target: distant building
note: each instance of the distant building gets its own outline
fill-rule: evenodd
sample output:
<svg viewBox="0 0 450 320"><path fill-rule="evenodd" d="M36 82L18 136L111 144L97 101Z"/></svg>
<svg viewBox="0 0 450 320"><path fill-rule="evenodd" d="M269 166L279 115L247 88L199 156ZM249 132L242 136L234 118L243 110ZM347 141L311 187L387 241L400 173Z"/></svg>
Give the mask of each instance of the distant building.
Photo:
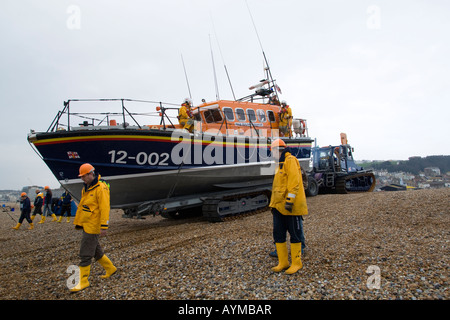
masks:
<svg viewBox="0 0 450 320"><path fill-rule="evenodd" d="M44 191L44 187L35 185L31 186L25 186L22 188L22 192L28 193L26 194L31 198L29 199L34 199L36 195L36 190Z"/></svg>
<svg viewBox="0 0 450 320"><path fill-rule="evenodd" d="M20 192L16 190L0 190L0 201L3 202L16 202L20 197Z"/></svg>
<svg viewBox="0 0 450 320"><path fill-rule="evenodd" d="M437 176L441 175L440 169L437 167L426 167L428 168L424 168L424 171L425 175L434 177Z"/></svg>
<svg viewBox="0 0 450 320"><path fill-rule="evenodd" d="M437 189L441 188L445 188L446 187L446 183L443 181L434 181L430 182L430 187L433 188Z"/></svg>

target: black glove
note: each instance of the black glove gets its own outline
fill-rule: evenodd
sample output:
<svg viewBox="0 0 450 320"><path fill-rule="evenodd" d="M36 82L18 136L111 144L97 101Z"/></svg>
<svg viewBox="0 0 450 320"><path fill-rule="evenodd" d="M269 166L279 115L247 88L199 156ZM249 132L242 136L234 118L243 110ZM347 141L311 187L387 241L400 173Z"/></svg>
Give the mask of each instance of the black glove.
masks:
<svg viewBox="0 0 450 320"><path fill-rule="evenodd" d="M293 207L293 203L287 202L285 204L285 209L290 212L292 212Z"/></svg>

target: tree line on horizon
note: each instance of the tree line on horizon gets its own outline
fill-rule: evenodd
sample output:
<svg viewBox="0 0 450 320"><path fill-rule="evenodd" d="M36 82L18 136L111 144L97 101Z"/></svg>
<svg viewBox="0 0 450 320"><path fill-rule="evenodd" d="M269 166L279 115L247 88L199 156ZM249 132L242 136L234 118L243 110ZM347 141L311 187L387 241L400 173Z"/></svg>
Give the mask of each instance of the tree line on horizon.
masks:
<svg viewBox="0 0 450 320"><path fill-rule="evenodd" d="M450 171L450 156L442 155L435 155L437 156L417 157L411 157L407 160L393 161L380 161L368 162L361 165L366 169L383 170L386 170L389 172L396 172L400 171L407 172L417 175L421 172L424 172L424 169L428 167L435 167L439 168L442 175Z"/></svg>

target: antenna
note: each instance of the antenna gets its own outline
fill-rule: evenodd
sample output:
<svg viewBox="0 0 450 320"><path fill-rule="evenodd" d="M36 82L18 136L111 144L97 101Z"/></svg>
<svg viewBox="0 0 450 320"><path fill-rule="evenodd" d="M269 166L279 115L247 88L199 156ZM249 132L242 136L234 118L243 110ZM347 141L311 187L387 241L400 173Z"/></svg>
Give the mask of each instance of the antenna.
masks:
<svg viewBox="0 0 450 320"><path fill-rule="evenodd" d="M219 95L217 79L215 67L213 52L211 42L211 38L209 33L209 38L211 54L213 68L214 78L216 93L216 99L219 100L220 100Z"/></svg>
<svg viewBox="0 0 450 320"><path fill-rule="evenodd" d="M192 101L192 97L190 89L189 82L186 70L184 61L183 56L181 53L181 58L182 62L185 75L186 80L189 93L190 98Z"/></svg>
<svg viewBox="0 0 450 320"><path fill-rule="evenodd" d="M213 18L212 15L211 11L210 14L210 16L212 24L214 35L216 39L218 46L219 50L222 60L229 84L233 95L234 100L236 101L236 99L232 84L231 83L230 77L225 62L220 45L216 32L216 31Z"/></svg>
<svg viewBox="0 0 450 320"><path fill-rule="evenodd" d="M246 5L250 15L251 20L255 30L255 32L257 36L258 41L260 45L261 50L264 52L264 50L258 33L253 17L248 4L247 0L245 0Z"/></svg>
<svg viewBox="0 0 450 320"><path fill-rule="evenodd" d="M270 82L271 81L273 85L275 85L267 59L263 48L262 43L257 30L256 25L253 18L250 8L248 4L247 0L245 0L245 1L250 17L255 30L256 35L261 49L267 68L267 73L270 78ZM278 101L279 99L278 94L276 89L275 88L275 93L277 97Z"/></svg>

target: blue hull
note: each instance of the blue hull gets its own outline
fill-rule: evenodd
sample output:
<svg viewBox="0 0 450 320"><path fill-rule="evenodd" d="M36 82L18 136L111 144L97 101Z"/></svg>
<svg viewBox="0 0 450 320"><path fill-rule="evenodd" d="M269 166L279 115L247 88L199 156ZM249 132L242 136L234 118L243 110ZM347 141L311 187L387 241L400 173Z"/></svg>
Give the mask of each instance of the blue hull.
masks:
<svg viewBox="0 0 450 320"><path fill-rule="evenodd" d="M78 172L80 165L87 162L92 164L100 175L111 185L111 207L116 208L131 208L148 201L164 199L168 196L183 196L219 190L228 186L245 183L265 183L271 180L273 172L269 146L271 141L251 137L213 136L205 134L197 136L184 132L152 130L122 129L96 129L88 130L62 131L32 134L28 138L34 145L51 171L64 188L68 189L76 199L80 199L82 184ZM312 139L303 137L284 140L304 167L309 166Z"/></svg>

